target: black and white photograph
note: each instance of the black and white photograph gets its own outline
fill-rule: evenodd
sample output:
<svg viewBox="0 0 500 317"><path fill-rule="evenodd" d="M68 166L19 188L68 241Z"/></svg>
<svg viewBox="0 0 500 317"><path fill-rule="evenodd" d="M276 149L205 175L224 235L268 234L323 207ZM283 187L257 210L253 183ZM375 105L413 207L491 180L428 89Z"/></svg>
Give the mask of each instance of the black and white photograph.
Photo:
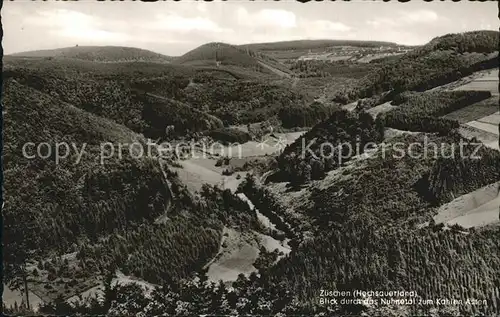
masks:
<svg viewBox="0 0 500 317"><path fill-rule="evenodd" d="M309 316L430 316L500 316L500 208L499 7L496 1L205 1L4 1L1 6L2 42L2 202L2 316Z"/></svg>

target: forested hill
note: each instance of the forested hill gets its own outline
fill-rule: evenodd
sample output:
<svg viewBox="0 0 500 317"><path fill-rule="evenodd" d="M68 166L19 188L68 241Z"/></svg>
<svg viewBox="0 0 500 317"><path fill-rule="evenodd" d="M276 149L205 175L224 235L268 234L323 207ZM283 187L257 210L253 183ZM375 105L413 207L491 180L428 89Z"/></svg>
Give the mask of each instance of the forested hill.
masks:
<svg viewBox="0 0 500 317"><path fill-rule="evenodd" d="M286 74L291 72L288 67L280 63L276 60L258 51L247 48L249 47L229 45L231 44L213 42L202 45L186 53L175 60L175 63L202 66L234 66L253 70L259 72L272 74L278 72L282 72ZM272 72L274 68L276 71Z"/></svg>
<svg viewBox="0 0 500 317"><path fill-rule="evenodd" d="M172 61L173 57L168 56L147 50L132 47L110 46L77 46L73 47L69 47L56 49L31 51L23 52L12 54L12 56L25 57L34 57L38 58L42 57L53 58L71 58L91 61L106 62L142 61L157 62L167 63Z"/></svg>
<svg viewBox="0 0 500 317"><path fill-rule="evenodd" d="M258 61L245 51L238 48L232 45L224 43L217 43L213 42L202 45L188 52L176 59L176 63L185 64L191 64L212 63L214 66L218 60L222 64L227 64L250 68L254 67L258 67Z"/></svg>
<svg viewBox="0 0 500 317"><path fill-rule="evenodd" d="M480 53L490 53L498 50L499 39L500 33L497 31L488 31L475 31L463 33L449 34L435 38L427 44L413 52L415 54L422 54L433 51L438 51L451 50L460 53L471 53L475 52Z"/></svg>
<svg viewBox="0 0 500 317"><path fill-rule="evenodd" d="M353 88L340 93L333 100L345 103L361 98L369 97L386 92L390 92L389 99L399 93L409 90L422 91L457 80L479 70L498 67L499 31L475 31L466 33L450 34L436 38L422 47L398 57L384 62L374 69Z"/></svg>

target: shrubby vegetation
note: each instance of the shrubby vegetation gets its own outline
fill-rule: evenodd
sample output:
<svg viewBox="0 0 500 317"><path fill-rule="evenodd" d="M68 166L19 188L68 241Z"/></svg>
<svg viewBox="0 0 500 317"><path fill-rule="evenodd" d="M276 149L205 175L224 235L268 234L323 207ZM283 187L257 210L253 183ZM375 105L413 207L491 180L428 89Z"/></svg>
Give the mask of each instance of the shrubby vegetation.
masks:
<svg viewBox="0 0 500 317"><path fill-rule="evenodd" d="M182 91L182 95L178 99L190 104L197 109L201 109L221 119L225 125L245 124L264 121L278 114L281 109L293 106L297 107L305 105L307 101L303 96L292 91L279 86L256 81L226 81L214 80L201 86L192 86Z"/></svg>
<svg viewBox="0 0 500 317"><path fill-rule="evenodd" d="M190 277L191 273L201 269L218 251L224 225L244 230L258 229L259 225L255 213L250 210L247 203L241 200L229 190L222 190L216 187L204 185L199 197L191 196L182 185L176 185L173 189L175 199L173 205L168 214L162 216L163 220L154 224L149 223L132 226L128 231L117 231L99 243L92 245L84 243L80 246L78 256L83 259L96 259L96 268L102 273L109 267L116 267L126 274L130 274L156 284L171 283Z"/></svg>
<svg viewBox="0 0 500 317"><path fill-rule="evenodd" d="M100 63L72 58L65 58L61 57L53 58L30 58L10 56L4 57L4 76L9 77L15 74L19 75L19 73L25 74L36 73L41 74L45 77L57 76L72 77L101 80L106 79L112 79L122 81L129 81L143 78L162 77L192 76L196 73L196 69L184 65L136 61L132 62L106 63Z"/></svg>
<svg viewBox="0 0 500 317"><path fill-rule="evenodd" d="M127 146L120 152L117 146L112 157L100 163L101 142L111 142L118 144L145 143L144 139L125 127L89 113L8 79L5 83L3 96L5 128L4 166L5 204L3 210L4 232L4 282L15 283L17 278L26 276L26 261L76 251L75 246L83 236L95 243L101 237L115 230L129 230L131 223L150 222L165 212L173 200L161 166L157 160L148 157L134 158ZM64 141L70 148L59 147L61 155L69 154L58 161L55 154L56 146ZM27 155L35 155L32 159L22 154L23 147L31 141L33 146L27 148ZM48 146L40 147L40 155L44 155L45 159L35 154L37 146L45 142Z"/></svg>
<svg viewBox="0 0 500 317"><path fill-rule="evenodd" d="M498 237L498 230L491 228L470 232L468 236L456 231L434 231L430 229L417 229L417 225L423 222L434 213L434 201L420 194L416 185L418 180L435 169L436 158L423 156L419 159L410 157L396 158L389 151L385 156L367 160L362 168L350 170L349 175L338 179L327 188L313 191L310 200L315 203L306 211L316 220L316 231L312 240L305 240L294 252L271 269L270 278L292 286L295 294L301 302L317 303L317 289L395 289L414 290L424 298L453 296L466 300L472 293L477 298L489 300L488 307L459 306L460 314L467 314L480 311L491 314L500 300L497 291L499 283L496 268L499 262L498 247L494 242ZM439 174L440 184L449 184L442 190L442 196L449 200L452 193L458 195L499 179L496 151L485 149L483 161L475 163L471 171L460 174L450 170ZM457 151L459 146L457 137L432 137L431 141L446 147L455 146ZM407 136L398 140L408 144L415 142L424 143L423 136ZM432 307L415 307L414 313L427 314ZM484 181L478 179L491 173ZM456 178L454 182L447 181L449 177ZM481 168L481 163L489 166ZM448 276L454 276L452 282ZM467 289L459 286L468 285Z"/></svg>
<svg viewBox="0 0 500 317"><path fill-rule="evenodd" d="M165 127L175 126L174 131L182 135L190 125L200 130L222 127L217 115L225 125L262 121L276 117L294 126L311 125L331 113L318 103L297 114L292 113L311 101L278 85L225 78L189 80L195 76L185 68L145 67L143 72L125 63L116 72L92 71L89 63L82 63L62 76L67 65L44 61L37 71L36 62L27 60L20 68L6 72L4 152L5 195L4 222L4 281L19 286L17 278L27 276L27 260L38 260L36 273L51 281L65 282L68 287L118 269L162 286L147 295L136 285L112 287L109 273L105 280L104 300L92 299L73 308L61 296L42 307L42 314L84 314L124 316L223 314L230 315L305 315L309 316L358 315L466 315L476 314L493 315L500 309L499 232L495 226L468 230L455 226L450 230L429 221L437 207L453 198L500 180L499 151L482 148L479 159L395 156L391 152L354 163L346 174L332 175L332 183L310 182L299 194L309 201L300 211L281 204L273 192L249 175L240 188L261 212L278 227L269 233L278 240L291 239L292 253L272 266L276 254L263 253L256 263L260 273L240 277L230 288L222 283L208 283L203 267L218 251L223 228L230 227L241 231L262 229L254 210L230 191L204 185L199 195L191 195L164 161L153 158L135 158L126 149L101 165L98 158L100 142L146 142L138 132L156 136ZM386 124L421 131L446 132L444 136L430 135L431 142L443 145L446 153L457 148L461 136L450 132L458 123L435 118L487 96L474 91L438 94L399 95L399 108L374 120L365 112L336 111L285 150L276 160L282 177L297 187L312 179L321 179L329 170L340 167L338 152L330 159L301 158L302 141L316 154L325 141L334 145L381 142ZM475 69L498 66L498 61L486 54L496 50L489 37L482 32L441 38L398 60L378 63L361 88L338 98L344 102L359 96L371 96L390 89L388 100L407 90L421 90L462 76ZM435 307L426 306L407 308L367 307L359 305L319 305L319 289L342 290L365 289L415 291L424 298L488 299L488 306ZM87 146L80 162L75 165L76 153L57 163L53 154L44 159L27 159L20 150L25 142L48 142L52 151L58 141ZM423 143L424 134L397 137L392 142ZM77 264L48 259L74 251ZM51 64L56 64L53 77L49 74ZM176 77L167 71L182 69ZM351 157L345 154L342 163Z"/></svg>
<svg viewBox="0 0 500 317"><path fill-rule="evenodd" d="M280 250L276 249L271 252L267 251L265 247L261 247L259 251L259 255L257 259L254 263L253 266L259 270L262 270L270 268L275 263L278 258L280 254Z"/></svg>
<svg viewBox="0 0 500 317"><path fill-rule="evenodd" d="M255 179L251 174L247 174L246 178L240 186L238 190L242 192L250 199L257 209L273 223L277 229L283 232L291 241L291 246L296 244L302 239L295 230L299 223L292 219L284 218L286 214L285 207L279 204L274 196L264 187L257 184ZM281 241L284 237L277 232L273 232L270 234Z"/></svg>
<svg viewBox="0 0 500 317"><path fill-rule="evenodd" d="M214 64L218 61L225 65L235 65L246 68L250 68L258 70L263 70L263 67L258 63L256 59L244 50L229 44L221 43L207 43L196 48L186 53L175 60L175 63L186 64L194 64L202 62L210 62Z"/></svg>
<svg viewBox="0 0 500 317"><path fill-rule="evenodd" d="M143 132L145 136L152 138L171 138L177 136L182 136L190 132L200 132L223 127L222 121L218 118L201 111L193 108L187 104L168 98L159 97L145 93L136 98L143 103L142 118L147 126ZM168 136L167 129L170 126L174 127Z"/></svg>
<svg viewBox="0 0 500 317"><path fill-rule="evenodd" d="M162 213L170 198L164 184L163 176L158 162L146 157L142 159L132 159L127 147L121 154L120 160L118 152L103 165L99 165L100 151L100 143L110 141L131 144L137 138L132 131L103 119L99 118L66 104L62 104L50 97L12 82L7 82L4 98L6 127L5 134L6 145L4 155L6 202L4 213L6 226L17 224L18 228L34 226L33 230L25 231L26 239L32 240L30 246L33 250L46 251L53 249L66 250L80 234L98 234L114 228L123 228L123 223L139 218L152 219ZM38 157L30 159L23 155L22 148L28 142L33 142L36 146L43 142L50 142L52 155L45 159ZM55 150L56 142L66 142L81 149L86 144L81 160L77 164L77 154L75 150L66 158L56 163ZM47 149L41 154L49 154Z"/></svg>

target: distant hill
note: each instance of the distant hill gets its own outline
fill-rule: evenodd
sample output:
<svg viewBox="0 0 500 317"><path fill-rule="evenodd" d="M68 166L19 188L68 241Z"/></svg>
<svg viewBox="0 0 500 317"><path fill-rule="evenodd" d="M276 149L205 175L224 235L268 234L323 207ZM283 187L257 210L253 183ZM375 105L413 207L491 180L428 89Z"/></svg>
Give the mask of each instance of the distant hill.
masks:
<svg viewBox="0 0 500 317"><path fill-rule="evenodd" d="M340 40L297 40L293 41L285 41L264 43L260 43L246 44L238 47L253 49L252 50L264 51L285 50L293 50L312 49L325 48L335 46L345 46L368 47L391 46L398 46L398 44L390 42L372 41L362 41Z"/></svg>
<svg viewBox="0 0 500 317"><path fill-rule="evenodd" d="M164 76L193 76L196 72L194 68L188 66L171 63L160 63L145 61L139 61L115 62L103 63L79 59L62 57L35 57L11 56L4 56L4 76L8 75L13 70L23 73L29 73L34 72L48 75L57 74L67 76L98 78L112 78L128 80Z"/></svg>
<svg viewBox="0 0 500 317"><path fill-rule="evenodd" d="M216 61L220 61L223 64L235 65L245 67L259 67L258 63L256 59L248 54L243 50L239 49L235 46L229 44L212 42L202 45L188 52L176 59L176 63L184 64L211 65L216 65Z"/></svg>
<svg viewBox="0 0 500 317"><path fill-rule="evenodd" d="M12 56L35 57L59 57L79 59L91 61L108 62L139 61L150 61L167 63L172 61L172 57L164 55L147 50L132 47L110 46L77 46L73 47L69 47L56 49L23 52L12 54Z"/></svg>
<svg viewBox="0 0 500 317"><path fill-rule="evenodd" d="M188 52L175 60L176 63L197 66L217 66L217 62L220 62L219 66L235 66L250 69L264 73L277 74L280 76L286 76L291 72L286 66L281 64L276 60L262 53L251 50L247 48L239 47L224 43L213 42L202 45Z"/></svg>

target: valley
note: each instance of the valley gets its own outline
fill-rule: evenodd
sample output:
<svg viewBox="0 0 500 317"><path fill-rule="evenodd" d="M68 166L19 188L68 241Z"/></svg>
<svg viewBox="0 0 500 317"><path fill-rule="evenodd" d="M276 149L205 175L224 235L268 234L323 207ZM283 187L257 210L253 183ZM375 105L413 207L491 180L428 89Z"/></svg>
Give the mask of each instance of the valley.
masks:
<svg viewBox="0 0 500 317"><path fill-rule="evenodd" d="M411 307L412 313L424 315L454 309L461 315L495 315L500 307L499 190L500 172L498 90L498 31L476 31L444 35L418 47L385 42L312 40L234 45L218 42L206 43L176 58L136 48L84 46L16 54L5 58L3 87L5 204L4 213L5 276L4 309L9 313L62 315L85 314L120 316L181 315L293 315L324 316L361 314L373 316L399 312L399 307L359 305L324 306L319 301L318 290L402 289L415 291L424 298L487 298L489 307ZM26 142L47 143L50 150L62 141L86 147L77 164L50 154L27 158L21 150ZM101 162L103 142L116 146L116 154ZM136 143L138 151L126 151L120 145ZM152 143L155 149L147 155L139 150ZM23 292L28 288L30 308L26 307ZM430 145L440 150L429 154Z"/></svg>

